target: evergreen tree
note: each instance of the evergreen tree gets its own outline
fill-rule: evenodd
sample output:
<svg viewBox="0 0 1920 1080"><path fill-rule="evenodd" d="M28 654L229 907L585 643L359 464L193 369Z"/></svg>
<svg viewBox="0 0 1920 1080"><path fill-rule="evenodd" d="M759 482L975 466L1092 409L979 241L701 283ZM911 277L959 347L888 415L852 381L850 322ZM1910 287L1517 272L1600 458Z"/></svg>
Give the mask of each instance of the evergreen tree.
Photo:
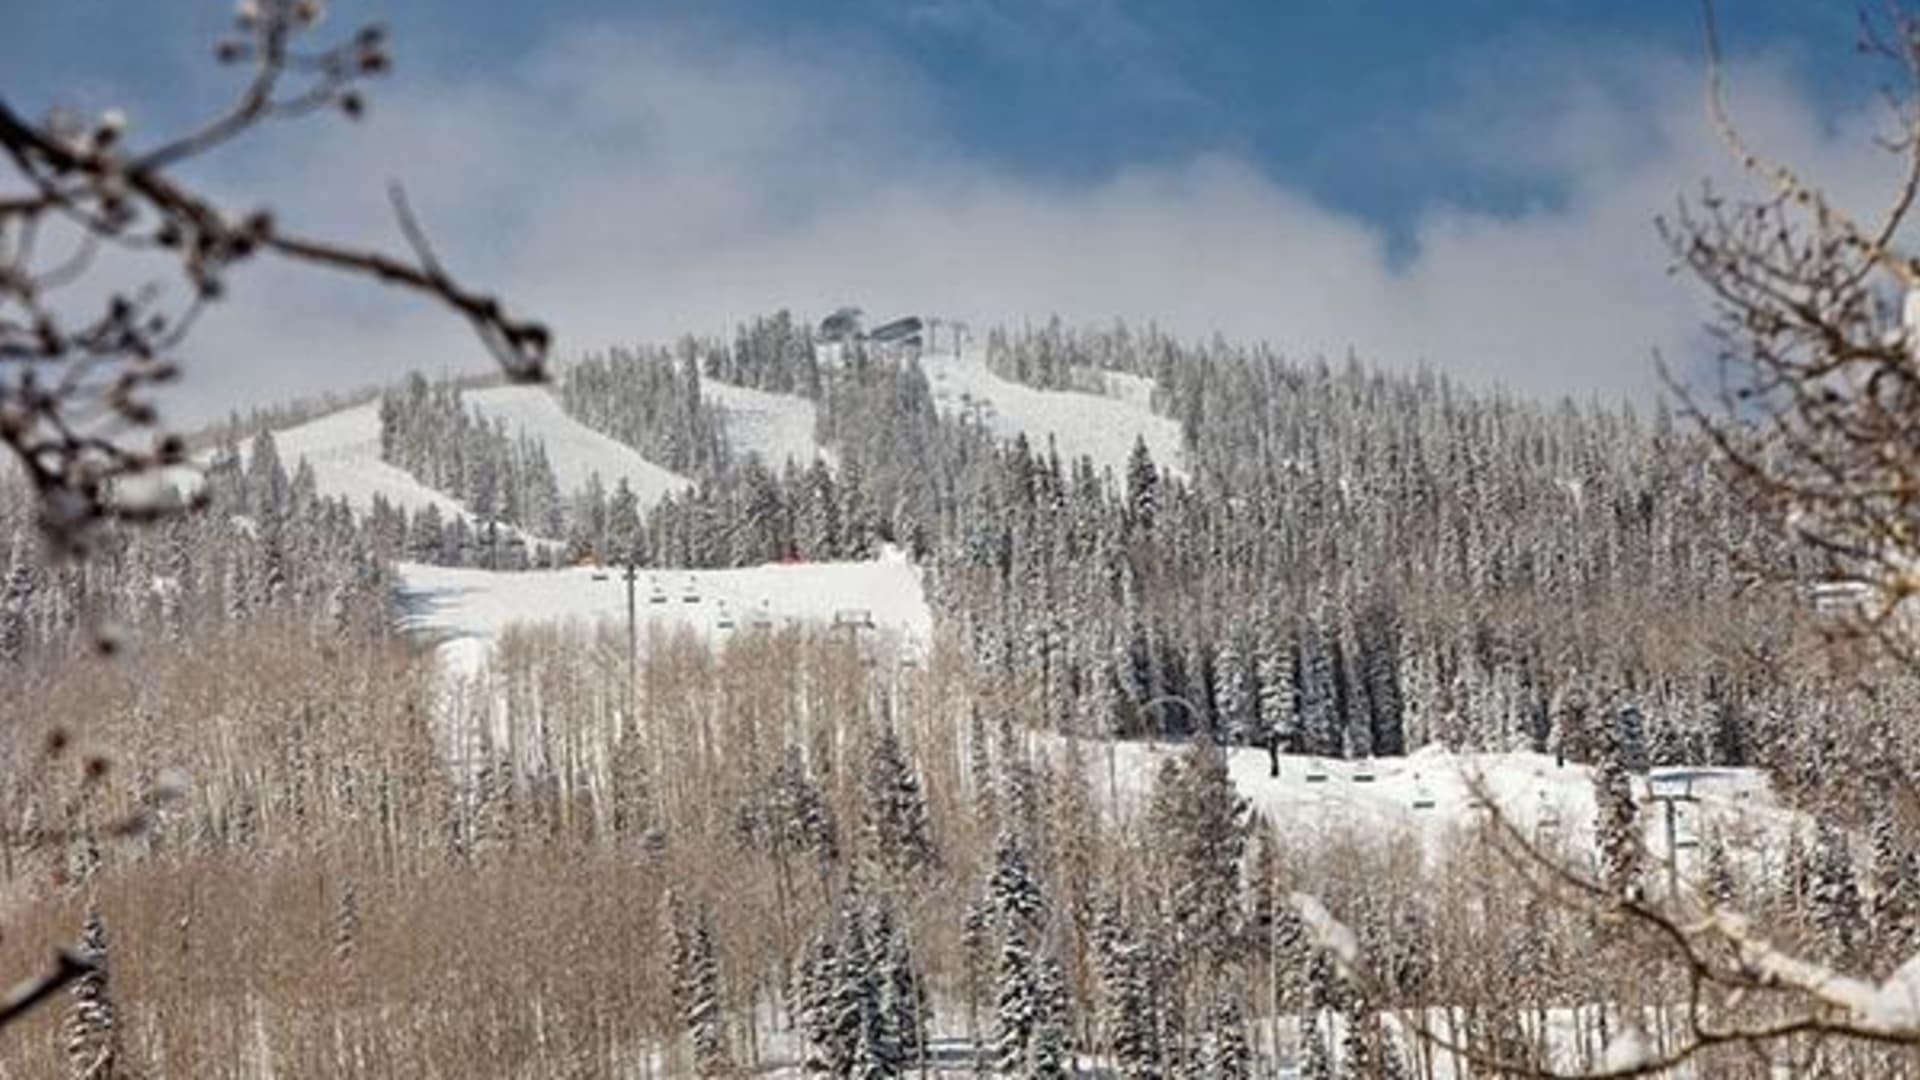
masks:
<svg viewBox="0 0 1920 1080"><path fill-rule="evenodd" d="M1873 819L1871 878L1872 887L1871 920L1877 956L1892 964L1899 964L1920 950L1920 866L1912 849L1905 844L1891 807L1883 806Z"/></svg>
<svg viewBox="0 0 1920 1080"><path fill-rule="evenodd" d="M1132 528L1142 532L1152 532L1160 509L1160 476L1143 437L1137 437L1128 457L1126 472L1126 503Z"/></svg>
<svg viewBox="0 0 1920 1080"><path fill-rule="evenodd" d="M1044 911L1044 897L1028 863L1024 845L1017 834L1003 831L997 845L994 869L989 880L987 902L995 918L1006 924L1036 925Z"/></svg>
<svg viewBox="0 0 1920 1080"><path fill-rule="evenodd" d="M704 905L690 917L670 893L666 901L671 941L670 958L675 1002L688 1037L693 1063L700 1076L724 1076L730 1069L717 959L713 945L710 919Z"/></svg>
<svg viewBox="0 0 1920 1080"><path fill-rule="evenodd" d="M995 1066L1003 1076L1028 1076L1029 1056L1041 1010L1035 962L1024 925L1017 920L1004 924L996 978L995 1015Z"/></svg>
<svg viewBox="0 0 1920 1080"><path fill-rule="evenodd" d="M1816 827L1811 873L1810 910L1827 959L1833 964L1850 965L1856 961L1863 920L1860 895L1853 862L1845 832L1822 820Z"/></svg>
<svg viewBox="0 0 1920 1080"><path fill-rule="evenodd" d="M1245 745L1257 741L1258 714L1251 686L1251 676L1243 656L1229 635L1219 647L1214 663L1214 699L1221 729L1228 745Z"/></svg>
<svg viewBox="0 0 1920 1080"><path fill-rule="evenodd" d="M1163 880L1182 953L1200 964L1231 959L1239 926L1240 867L1249 828L1248 803L1234 788L1223 752L1198 745L1179 757L1164 759L1156 778L1148 815L1149 828L1168 865Z"/></svg>
<svg viewBox="0 0 1920 1080"><path fill-rule="evenodd" d="M1600 854L1602 879L1612 893L1620 897L1638 896L1643 886L1641 879L1641 831L1627 763L1623 756L1622 743L1617 731L1603 749L1603 757L1594 773L1595 793L1598 818L1595 829Z"/></svg>
<svg viewBox="0 0 1920 1080"><path fill-rule="evenodd" d="M15 532L4 578L0 578L0 663L17 662L24 653L29 640L31 610L37 583L30 547L21 533Z"/></svg>
<svg viewBox="0 0 1920 1080"><path fill-rule="evenodd" d="M881 1009L883 1056L891 1075L903 1075L924 1066L928 1054L927 1031L930 1013L925 987L913 959L904 929L885 907L876 905L872 915L872 938L881 954Z"/></svg>
<svg viewBox="0 0 1920 1080"><path fill-rule="evenodd" d="M900 875L911 874L935 864L936 858L929 817L919 779L907 761L894 729L884 725L873 737L864 782L864 829L869 853L885 871Z"/></svg>
<svg viewBox="0 0 1920 1080"><path fill-rule="evenodd" d="M1126 925L1117 906L1108 901L1097 908L1094 931L1101 1006L1101 1024L1117 1070L1126 1080L1157 1080L1166 1075L1157 1019L1159 1009L1152 958L1131 927Z"/></svg>
<svg viewBox="0 0 1920 1080"><path fill-rule="evenodd" d="M1214 1004L1208 1018L1208 1028L1197 1063L1197 1075L1205 1080L1248 1080L1253 1074L1253 1053L1248 1041L1245 1019L1238 1000L1231 995L1222 993Z"/></svg>
<svg viewBox="0 0 1920 1080"><path fill-rule="evenodd" d="M1294 663L1290 644L1269 626L1260 635L1260 651L1256 669L1258 684L1258 725L1261 741L1269 750L1270 776L1279 776L1279 755L1282 750L1294 748L1297 741Z"/></svg>
<svg viewBox="0 0 1920 1080"><path fill-rule="evenodd" d="M110 1080L120 1074L120 1040L116 1012L111 994L108 944L103 922L97 912L90 912L85 921L80 949L90 968L72 982L70 989L71 1003L65 1024L65 1050L71 1080Z"/></svg>

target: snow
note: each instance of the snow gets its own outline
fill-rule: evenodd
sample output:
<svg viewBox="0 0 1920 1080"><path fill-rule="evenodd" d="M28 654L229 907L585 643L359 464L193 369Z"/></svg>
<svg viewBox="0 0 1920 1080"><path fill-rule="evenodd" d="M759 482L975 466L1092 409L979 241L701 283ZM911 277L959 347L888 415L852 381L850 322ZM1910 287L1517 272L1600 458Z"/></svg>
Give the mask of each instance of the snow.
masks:
<svg viewBox="0 0 1920 1080"><path fill-rule="evenodd" d="M312 468L318 493L326 498L345 498L357 513L368 513L376 496L412 514L434 505L446 519L468 516L458 502L418 481L409 473L381 460L379 406L376 400L332 413L274 433L275 448L290 474L304 458Z"/></svg>
<svg viewBox="0 0 1920 1080"><path fill-rule="evenodd" d="M543 386L507 385L464 392L463 399L484 417L503 422L509 434L523 434L543 444L562 493L572 493L585 488L591 475L597 473L609 492L624 478L645 508L659 502L663 497L690 488L693 481L643 458L637 451L576 421Z"/></svg>
<svg viewBox="0 0 1920 1080"><path fill-rule="evenodd" d="M869 615L876 632L897 631L906 642L922 646L931 639L932 621L917 568L905 559L885 554L869 562L780 564L728 570L643 570L636 581L637 615L648 628L687 627L713 640L764 624L776 627L797 623L832 625L844 611ZM439 655L448 674L470 676L482 668L500 634L509 624L607 620L625 623L627 593L621 571L581 567L550 571L504 572L404 563L400 566L402 628L442 642Z"/></svg>
<svg viewBox="0 0 1920 1080"><path fill-rule="evenodd" d="M1359 761L1283 755L1279 778L1270 777L1266 751L1241 747L1228 752L1229 776L1255 811L1292 833L1352 831L1376 837L1412 832L1438 855L1442 843L1457 830L1478 825L1487 815L1475 788L1486 793L1518 832L1548 850L1563 850L1576 860L1591 858L1596 811L1591 767L1527 752L1457 754L1433 744L1406 756ZM1725 837L1728 850L1778 851L1788 829L1804 826L1804 818L1776 804L1764 775L1748 768L1653 769L1650 779L1662 791L1685 783L1696 801L1678 804L1676 835L1681 875L1692 873L1701 848L1688 845L1716 831ZM1089 774L1122 812L1143 807L1161 761L1184 751L1184 744L1129 741L1105 744L1089 758ZM1633 779L1653 878L1668 855L1663 807L1647 802L1649 777Z"/></svg>
<svg viewBox="0 0 1920 1080"><path fill-rule="evenodd" d="M758 454L769 467L777 471L790 459L804 465L828 453L815 439L816 409L813 402L801 396L758 390L704 377L701 382L702 396L710 404L718 407L725 415L727 441L736 455Z"/></svg>
<svg viewBox="0 0 1920 1080"><path fill-rule="evenodd" d="M1602 1054L1601 1065L1602 1070L1619 1071L1647 1068L1659 1058L1655 1048L1645 1033L1636 1025L1629 1024L1618 1032L1606 1045Z"/></svg>
<svg viewBox="0 0 1920 1080"><path fill-rule="evenodd" d="M369 511L376 496L412 514L434 505L445 518L470 517L458 502L380 458L379 404L374 400L273 432L279 455L291 473L303 459L312 467L318 493L327 498L345 498L358 514ZM643 505L655 504L663 495L689 487L690 480L645 460L631 448L585 427L566 414L547 391L537 386L505 386L465 392L462 397L485 416L503 421L510 432L521 432L544 445L562 491L568 494L584 487L590 474L597 472L610 490L619 479L626 478Z"/></svg>
<svg viewBox="0 0 1920 1080"><path fill-rule="evenodd" d="M1920 1032L1920 955L1905 960L1874 993L1872 998L1859 1013L1863 1023L1877 1030L1892 1032Z"/></svg>
<svg viewBox="0 0 1920 1080"><path fill-rule="evenodd" d="M981 350L965 350L959 355L928 353L921 360L937 404L946 412L964 416L978 408L981 419L998 438L1009 439L1024 433L1035 453L1044 453L1051 434L1064 463L1091 456L1096 469L1108 468L1121 477L1136 439L1143 438L1155 463L1182 474L1182 433L1178 421L1156 415L1150 407L1152 380L1105 372L1107 394L1037 389L1001 378L988 369Z"/></svg>
<svg viewBox="0 0 1920 1080"><path fill-rule="evenodd" d="M1357 970L1360 962L1360 951L1357 936L1349 927L1333 916L1318 898L1310 894L1295 892L1290 895L1290 901L1299 913L1302 921L1315 944L1329 952L1347 972Z"/></svg>

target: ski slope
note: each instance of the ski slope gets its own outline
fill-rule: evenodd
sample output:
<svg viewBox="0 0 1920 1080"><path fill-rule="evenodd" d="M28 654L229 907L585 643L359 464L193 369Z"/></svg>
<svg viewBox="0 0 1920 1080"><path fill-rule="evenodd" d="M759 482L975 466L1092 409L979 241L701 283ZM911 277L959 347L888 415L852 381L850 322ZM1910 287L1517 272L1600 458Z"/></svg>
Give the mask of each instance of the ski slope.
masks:
<svg viewBox="0 0 1920 1080"><path fill-rule="evenodd" d="M381 460L379 406L374 400L272 433L279 457L291 473L303 459L311 466L320 496L346 499L358 515L369 511L376 495L412 514L434 505L445 518L470 517L458 502L418 481L409 473Z"/></svg>
<svg viewBox="0 0 1920 1080"><path fill-rule="evenodd" d="M1397 832L1419 835L1433 853L1450 837L1490 819L1478 792L1483 792L1517 830L1540 848L1592 859L1596 805L1591 767L1526 752L1456 754L1431 744L1407 756L1356 761L1283 755L1280 777L1271 777L1265 750L1240 747L1229 752L1229 771L1236 787L1256 811L1290 835L1343 833L1384 838ZM1662 805L1647 803L1650 782L1656 794L1686 790L1696 801L1676 803L1675 829L1681 874L1691 874L1706 838L1718 833L1730 852L1780 851L1789 830L1811 828L1811 819L1779 805L1764 774L1749 768L1658 768L1632 781L1652 870L1664 865L1669 850ZM1143 813L1161 762L1186 751L1182 744L1128 741L1087 746L1084 751L1089 776L1123 813Z"/></svg>
<svg viewBox="0 0 1920 1080"><path fill-rule="evenodd" d="M1156 415L1150 407L1151 379L1105 373L1106 394L1042 390L1001 378L988 369L981 350L963 350L960 355L929 353L920 359L936 402L947 413L966 415L974 411L998 438L1011 439L1023 433L1035 453L1044 453L1051 435L1064 462L1070 463L1086 455L1097 469L1110 469L1120 477L1136 439L1143 438L1155 463L1183 476L1183 439L1178 421Z"/></svg>
<svg viewBox="0 0 1920 1080"><path fill-rule="evenodd" d="M637 613L647 627L687 627L716 641L729 634L801 623L833 624L841 612L866 612L878 633L897 632L910 645L920 646L931 639L932 619L918 569L892 550L879 559L865 562L786 564L722 570L643 570L636 583ZM499 636L509 624L612 620L625 623L626 589L620 571L581 567L550 571L503 572L402 563L399 601L402 629L440 642L439 655L447 675L471 677L485 665Z"/></svg>
<svg viewBox="0 0 1920 1080"><path fill-rule="evenodd" d="M509 434L522 434L543 444L562 493L574 493L586 487L590 476L597 473L609 492L624 479L635 493L642 507L650 507L666 496L692 487L692 480L644 459L635 449L583 425L568 415L546 388L526 385L507 385L463 392L462 399L487 419L503 422Z"/></svg>
<svg viewBox="0 0 1920 1080"><path fill-rule="evenodd" d="M802 465L810 464L816 457L832 457L815 439L816 408L813 402L797 395L769 392L705 378L700 383L703 399L721 410L725 416L727 441L736 455L756 454L776 473L791 459Z"/></svg>

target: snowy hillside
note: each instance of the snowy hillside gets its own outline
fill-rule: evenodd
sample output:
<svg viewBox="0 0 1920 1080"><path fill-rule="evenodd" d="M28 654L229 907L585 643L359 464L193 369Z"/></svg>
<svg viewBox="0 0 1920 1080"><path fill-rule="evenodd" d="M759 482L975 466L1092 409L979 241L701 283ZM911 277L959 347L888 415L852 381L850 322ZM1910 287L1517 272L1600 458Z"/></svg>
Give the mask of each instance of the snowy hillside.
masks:
<svg viewBox="0 0 1920 1080"><path fill-rule="evenodd" d="M1150 408L1151 381L1136 377L1106 373L1108 395L1037 389L999 377L987 368L981 352L969 350L958 355L929 353L921 360L935 398L944 411L963 415L977 408L980 420L1003 440L1024 433L1035 452L1043 452L1051 434L1064 461L1072 462L1082 456L1091 456L1096 468L1108 468L1122 476L1128 455L1137 438L1143 438L1155 462L1182 474L1182 434L1177 421L1154 414Z"/></svg>
<svg viewBox="0 0 1920 1080"><path fill-rule="evenodd" d="M379 406L377 400L346 409L273 433L277 452L290 471L303 459L312 467L318 492L327 498L346 498L358 514L369 510L376 495L411 514L435 505L444 517L465 517L465 512L456 501L416 480L412 475L381 460Z"/></svg>
<svg viewBox="0 0 1920 1080"><path fill-rule="evenodd" d="M830 454L815 441L816 409L812 401L796 395L768 392L705 378L700 382L702 397L725 413L727 441L736 455L758 454L769 467L778 470L789 458L805 465L816 457Z"/></svg>
<svg viewBox="0 0 1920 1080"><path fill-rule="evenodd" d="M507 385L465 392L463 399L488 419L502 421L510 434L522 433L543 444L562 492L572 492L584 489L591 475L597 473L609 491L621 480L627 480L643 507L652 505L665 496L692 486L690 479L648 461L630 447L581 424L566 413L547 390L538 386Z"/></svg>
<svg viewBox="0 0 1920 1080"><path fill-rule="evenodd" d="M641 573L636 588L638 615L648 626L687 626L711 637L798 621L831 625L842 612L864 612L878 632L898 632L909 641L926 642L931 636L932 618L916 567L892 554L877 561L780 565L724 570L648 570ZM620 571L583 568L512 573L402 563L401 603L404 628L427 637L445 639L440 654L449 674L470 675L484 662L498 636L509 623L607 619L625 622L626 592Z"/></svg>
<svg viewBox="0 0 1920 1080"><path fill-rule="evenodd" d="M1269 776L1269 760L1263 749L1232 749L1228 768L1237 788L1260 814L1295 835L1302 829L1379 836L1411 830L1432 845L1457 828L1472 827L1486 816L1472 787L1481 785L1508 820L1541 846L1591 853L1596 812L1591 768L1525 752L1456 754L1432 744L1404 757L1361 761L1283 756L1279 778ZM1777 805L1765 777L1755 770L1719 768L1653 769L1650 775L1655 794L1684 789L1698 801L1680 804L1676 824L1681 872L1688 872L1699 850L1694 844L1717 832L1735 850L1772 850L1800 816ZM1098 790L1130 809L1142 806L1160 763L1184 747L1164 743L1116 742L1087 751L1088 770ZM1656 861L1666 859L1665 820L1659 813L1642 814L1646 849ZM1648 797L1648 780L1634 779L1636 800Z"/></svg>

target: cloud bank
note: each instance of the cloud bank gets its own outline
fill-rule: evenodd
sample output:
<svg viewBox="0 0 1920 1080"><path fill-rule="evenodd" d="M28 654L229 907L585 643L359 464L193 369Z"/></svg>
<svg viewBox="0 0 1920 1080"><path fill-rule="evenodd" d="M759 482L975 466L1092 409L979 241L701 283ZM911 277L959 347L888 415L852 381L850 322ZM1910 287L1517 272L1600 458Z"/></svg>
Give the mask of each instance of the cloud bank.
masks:
<svg viewBox="0 0 1920 1080"><path fill-rule="evenodd" d="M1377 224L1335 211L1227 150L1120 170L1089 184L1036 180L941 141L924 88L908 68L815 43L793 46L683 24L582 26L535 45L513 69L385 86L367 123L278 134L255 153L209 166L208 178L234 192L267 192L292 227L394 244L381 193L388 178L402 178L451 266L552 322L564 354L687 332L725 332L736 320L781 306L816 314L853 302L875 313L919 311L986 324L1038 320L1155 322L1181 335L1263 339L1295 357L1356 355L1391 369L1424 364L1466 380L1542 395L1651 396L1654 349L1683 362L1701 355L1701 300L1670 278L1651 220L1706 177L1729 171L1704 122L1697 65L1666 55L1546 56L1514 86L1487 79L1457 101L1431 106L1415 146L1382 147L1382 167L1417 168L1423 159L1465 163L1491 180L1525 179L1553 195L1509 213L1433 202L1397 243ZM278 267L245 274L231 303L204 322L177 412L197 419L287 396L385 380L407 369L479 371L487 361L450 315ZM1888 163L1870 144L1871 116L1815 116L1789 69L1755 58L1733 71L1736 110L1756 142L1866 206L1885 181Z"/></svg>

